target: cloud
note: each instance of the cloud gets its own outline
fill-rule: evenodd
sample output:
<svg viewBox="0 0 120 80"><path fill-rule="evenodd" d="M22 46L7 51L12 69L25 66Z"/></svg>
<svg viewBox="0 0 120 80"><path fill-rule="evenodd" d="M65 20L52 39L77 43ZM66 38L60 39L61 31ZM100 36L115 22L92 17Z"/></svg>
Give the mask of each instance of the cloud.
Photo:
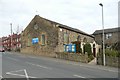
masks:
<svg viewBox="0 0 120 80"><path fill-rule="evenodd" d="M101 24L101 8L99 5L99 4L101 1L101 0L64 0L0 0L0 33L0 37L3 36L10 34L10 23L13 23L13 31L15 32L17 28L18 24L21 29L26 27L35 15L38 14L42 17L58 22L65 25L71 26L71 27L79 29L85 32L90 34L94 32L97 29L102 29ZM116 27L117 27L118 17L117 13L118 13L117 9L118 1L120 0L102 0L103 5L104 3L104 12L105 24L105 28Z"/></svg>

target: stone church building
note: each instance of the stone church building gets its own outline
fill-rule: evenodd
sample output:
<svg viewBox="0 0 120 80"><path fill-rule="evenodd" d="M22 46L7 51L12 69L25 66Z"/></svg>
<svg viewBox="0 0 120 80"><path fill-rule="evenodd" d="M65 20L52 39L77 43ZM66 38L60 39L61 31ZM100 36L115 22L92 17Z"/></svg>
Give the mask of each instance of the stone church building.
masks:
<svg viewBox="0 0 120 80"><path fill-rule="evenodd" d="M94 43L92 42L94 42L94 38L93 36L86 33L80 30L73 28L70 27L53 21L43 18L38 15L35 15L35 16L25 29L21 34L21 42L22 46L21 51L22 53L26 53L30 54L29 53L41 55L50 56L55 56L55 52L64 52L64 46L65 44L69 44L76 41L80 41L81 43L81 48L84 42ZM33 44L32 41L32 40L36 38L38 39L38 43Z"/></svg>

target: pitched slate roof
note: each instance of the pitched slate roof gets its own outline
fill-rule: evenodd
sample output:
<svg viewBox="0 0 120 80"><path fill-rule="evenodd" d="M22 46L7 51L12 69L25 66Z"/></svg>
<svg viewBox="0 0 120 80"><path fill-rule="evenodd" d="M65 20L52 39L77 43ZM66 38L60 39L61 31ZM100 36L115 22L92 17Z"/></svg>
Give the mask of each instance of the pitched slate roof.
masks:
<svg viewBox="0 0 120 80"><path fill-rule="evenodd" d="M94 38L94 36L86 33L78 29L70 27L66 25L61 24L54 21L49 20L45 18L43 18L38 15L35 16L38 17L39 17L45 20L55 24L59 26L58 27L70 30L75 32L89 36L93 38Z"/></svg>
<svg viewBox="0 0 120 80"><path fill-rule="evenodd" d="M107 33L118 32L118 31L120 28L120 27L115 28L105 29L104 28L104 33ZM92 34L94 35L103 33L103 30L97 30Z"/></svg>

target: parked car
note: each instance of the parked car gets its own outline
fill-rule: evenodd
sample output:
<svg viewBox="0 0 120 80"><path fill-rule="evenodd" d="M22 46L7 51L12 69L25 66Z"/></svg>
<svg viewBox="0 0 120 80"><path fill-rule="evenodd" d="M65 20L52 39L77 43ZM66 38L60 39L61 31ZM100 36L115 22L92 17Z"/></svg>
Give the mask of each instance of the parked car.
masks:
<svg viewBox="0 0 120 80"><path fill-rule="evenodd" d="M5 50L1 45L0 48L0 52L5 52Z"/></svg>

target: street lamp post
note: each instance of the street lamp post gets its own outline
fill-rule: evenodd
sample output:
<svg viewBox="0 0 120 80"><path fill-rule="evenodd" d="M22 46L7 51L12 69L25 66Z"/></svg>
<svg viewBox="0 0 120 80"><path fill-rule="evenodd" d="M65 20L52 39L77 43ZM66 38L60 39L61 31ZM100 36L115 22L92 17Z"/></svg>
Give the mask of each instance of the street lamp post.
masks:
<svg viewBox="0 0 120 80"><path fill-rule="evenodd" d="M104 42L105 44L104 37L104 21L103 8L103 4L102 3L98 4L102 7L102 21L103 33L103 64L105 67L105 47L104 44L105 46Z"/></svg>
<svg viewBox="0 0 120 80"><path fill-rule="evenodd" d="M12 23L10 23L11 31L11 51L12 49Z"/></svg>

